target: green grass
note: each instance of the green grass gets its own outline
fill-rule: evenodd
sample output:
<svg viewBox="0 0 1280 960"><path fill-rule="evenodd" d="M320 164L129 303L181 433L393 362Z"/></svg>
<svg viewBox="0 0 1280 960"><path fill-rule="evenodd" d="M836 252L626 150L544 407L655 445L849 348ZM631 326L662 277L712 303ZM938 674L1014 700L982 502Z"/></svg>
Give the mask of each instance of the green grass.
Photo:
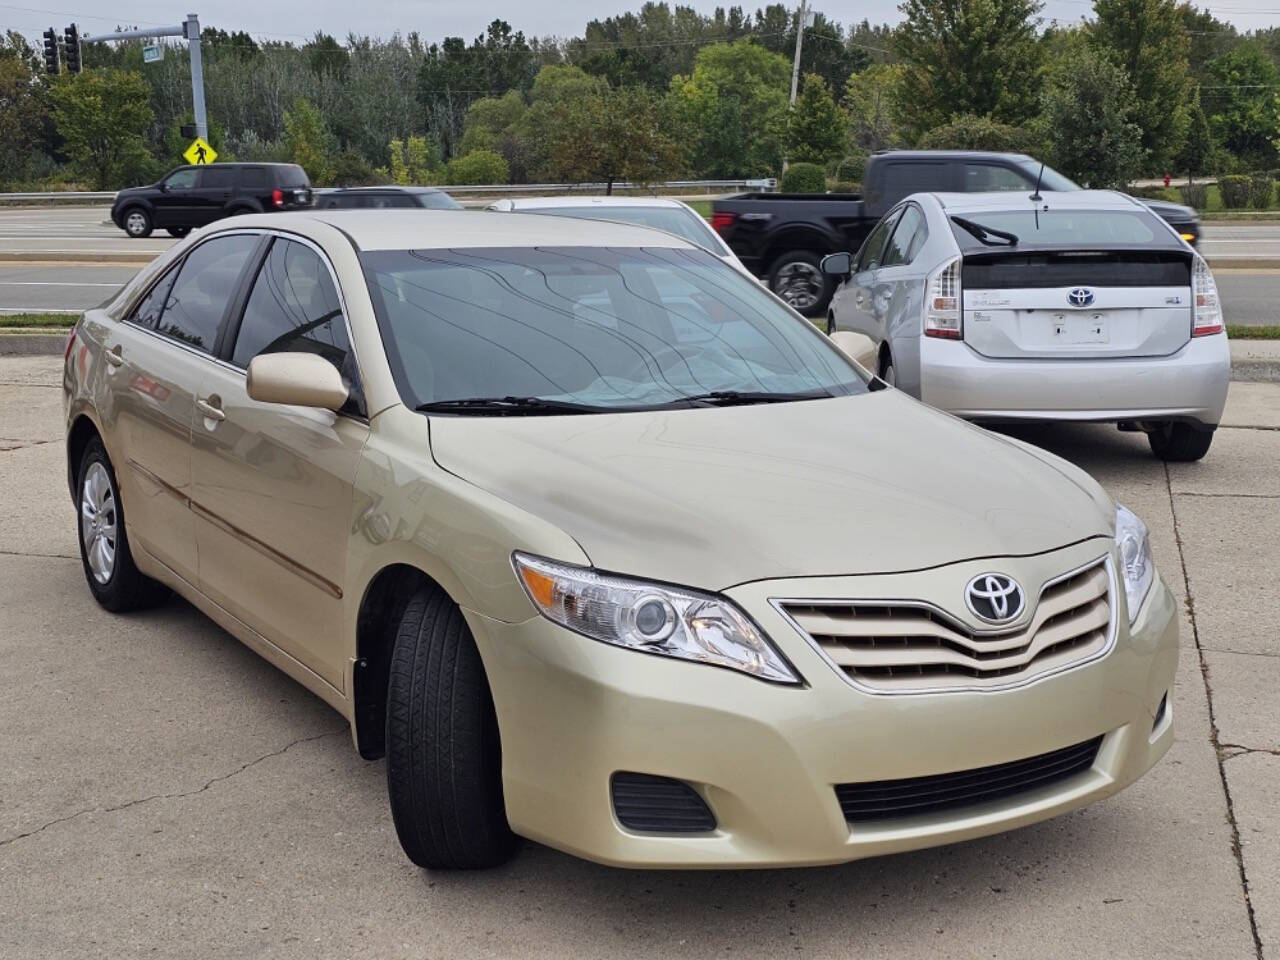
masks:
<svg viewBox="0 0 1280 960"><path fill-rule="evenodd" d="M1280 325L1261 325L1257 326L1249 325L1228 324L1227 329L1228 338L1234 339L1280 340Z"/></svg>
<svg viewBox="0 0 1280 960"><path fill-rule="evenodd" d="M686 201L690 207L691 207L705 219L709 219L712 211L712 201L704 200L695 200L693 201Z"/></svg>
<svg viewBox="0 0 1280 960"><path fill-rule="evenodd" d="M27 328L38 328L67 329L73 326L79 318L79 314L47 313L20 313L16 314L0 314L0 329Z"/></svg>

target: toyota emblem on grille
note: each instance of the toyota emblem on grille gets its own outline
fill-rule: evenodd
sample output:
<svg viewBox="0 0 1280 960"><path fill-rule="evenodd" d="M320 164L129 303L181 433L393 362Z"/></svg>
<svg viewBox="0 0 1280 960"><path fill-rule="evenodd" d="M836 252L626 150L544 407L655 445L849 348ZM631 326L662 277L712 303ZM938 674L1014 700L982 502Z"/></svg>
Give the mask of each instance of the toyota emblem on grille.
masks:
<svg viewBox="0 0 1280 960"><path fill-rule="evenodd" d="M1084 308L1093 304L1095 297L1093 291L1087 288L1081 287L1071 289L1067 295L1067 300L1071 306L1079 308Z"/></svg>
<svg viewBox="0 0 1280 960"><path fill-rule="evenodd" d="M1008 623L1019 616L1024 606L1024 595L1021 587L1012 577L997 573L983 573L970 580L965 591L967 606L974 615L987 622L995 624Z"/></svg>

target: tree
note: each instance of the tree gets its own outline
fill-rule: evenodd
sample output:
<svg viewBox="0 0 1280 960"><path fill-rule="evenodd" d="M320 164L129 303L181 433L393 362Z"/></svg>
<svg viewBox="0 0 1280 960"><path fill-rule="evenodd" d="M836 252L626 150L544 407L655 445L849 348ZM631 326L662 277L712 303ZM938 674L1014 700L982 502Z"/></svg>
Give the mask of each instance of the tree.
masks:
<svg viewBox="0 0 1280 960"><path fill-rule="evenodd" d="M505 132L522 117L528 108L523 96L516 90L510 90L500 98L486 97L473 102L467 112L463 135L460 142L460 151L465 154L478 149L498 150L498 145Z"/></svg>
<svg viewBox="0 0 1280 960"><path fill-rule="evenodd" d="M118 187L149 166L150 158L146 150L144 135L154 115L149 104L149 87L140 73L113 69L96 69L64 77L52 86L50 93L56 127L74 166L100 190Z"/></svg>
<svg viewBox="0 0 1280 960"><path fill-rule="evenodd" d="M1130 118L1134 109L1132 89L1125 71L1099 51L1087 49L1055 71L1044 90L1043 116L1054 165L1065 174L1091 188L1122 188L1137 175L1143 164L1142 131Z"/></svg>
<svg viewBox="0 0 1280 960"><path fill-rule="evenodd" d="M905 141L901 126L900 92L906 67L901 64L875 64L863 71L850 75L845 87L844 105L850 119L852 144L856 147L868 152L901 146Z"/></svg>
<svg viewBox="0 0 1280 960"><path fill-rule="evenodd" d="M317 31L312 41L305 45L303 49L307 56L308 63L312 71L318 75L330 75L341 81L345 81L350 63L350 58L346 49L331 36Z"/></svg>
<svg viewBox="0 0 1280 960"><path fill-rule="evenodd" d="M553 162L559 178L575 182L604 181L609 195L615 182L621 180L650 183L671 175L682 166L683 150L668 104L644 87L608 89L585 99L563 103L552 148Z"/></svg>
<svg viewBox="0 0 1280 960"><path fill-rule="evenodd" d="M1209 104L1207 111L1212 130L1216 138L1248 167L1270 167L1275 165L1277 154L1273 142L1280 134L1280 70L1257 43L1247 42L1211 62L1208 69L1212 80L1207 91Z"/></svg>
<svg viewBox="0 0 1280 960"><path fill-rule="evenodd" d="M848 149L849 119L836 103L822 77L816 74L806 74L803 87L789 113L787 154L789 162L810 162L825 165L843 156Z"/></svg>
<svg viewBox="0 0 1280 960"><path fill-rule="evenodd" d="M1176 162L1177 169L1187 173L1189 179L1209 172L1217 149L1210 123L1201 103L1201 92L1198 86L1194 91L1189 110L1189 125L1186 140Z"/></svg>
<svg viewBox="0 0 1280 960"><path fill-rule="evenodd" d="M27 59L22 56L20 50L14 50L12 55L0 57L0 184L25 178L39 153L48 112L44 85L37 81Z"/></svg>
<svg viewBox="0 0 1280 960"><path fill-rule="evenodd" d="M1042 75L1042 54L1036 35L1040 0L903 0L899 8L906 17L895 33L893 47L909 67L903 74L900 105L908 135L915 138L963 113L984 116L1011 125L1022 125L1036 114Z"/></svg>
<svg viewBox="0 0 1280 960"><path fill-rule="evenodd" d="M1092 43L1122 67L1129 79L1133 93L1130 119L1142 130L1142 143L1149 169L1165 171L1183 146L1189 121L1188 104L1191 82L1188 63L1189 39L1173 0L1095 0L1095 20L1088 33Z"/></svg>
<svg viewBox="0 0 1280 960"><path fill-rule="evenodd" d="M394 182L401 185L427 185L437 181L444 168L437 146L424 137L411 136L404 140L392 140L389 145L391 175Z"/></svg>
<svg viewBox="0 0 1280 960"><path fill-rule="evenodd" d="M689 130L693 131L692 162L697 174L715 178L759 176L779 170L784 150L791 64L783 57L746 40L705 47L699 51L691 75L673 78L671 89Z"/></svg>
<svg viewBox="0 0 1280 960"><path fill-rule="evenodd" d="M490 150L481 149L455 158L449 161L446 175L450 184L497 184L506 183L508 174L506 163L500 155Z"/></svg>
<svg viewBox="0 0 1280 960"><path fill-rule="evenodd" d="M286 148L291 161L300 165L307 173L310 180L317 185L328 185L331 179L330 151L331 147L329 131L322 116L313 104L303 96L294 101L293 110L285 113L284 120Z"/></svg>
<svg viewBox="0 0 1280 960"><path fill-rule="evenodd" d="M980 117L967 114L955 117L951 122L931 131L921 138L918 145L921 149L968 150L1036 153L1039 145L1037 135L1027 127L1017 127L1000 123L988 117Z"/></svg>

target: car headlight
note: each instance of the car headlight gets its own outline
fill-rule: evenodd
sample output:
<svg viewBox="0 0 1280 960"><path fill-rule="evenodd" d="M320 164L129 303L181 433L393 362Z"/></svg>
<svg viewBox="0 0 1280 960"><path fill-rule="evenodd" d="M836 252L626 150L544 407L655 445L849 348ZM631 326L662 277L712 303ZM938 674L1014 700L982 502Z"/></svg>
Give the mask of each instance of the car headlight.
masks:
<svg viewBox="0 0 1280 960"><path fill-rule="evenodd" d="M600 574L590 569L567 565L516 552L512 558L520 581L539 612L551 621L590 638L630 649L730 668L767 681L791 684L801 683L800 678L752 621L729 601L714 595L633 579Z"/></svg>
<svg viewBox="0 0 1280 960"><path fill-rule="evenodd" d="M1134 621L1154 580L1154 567L1150 550L1148 528L1138 516L1121 504L1116 504L1115 539L1120 556L1130 623Z"/></svg>

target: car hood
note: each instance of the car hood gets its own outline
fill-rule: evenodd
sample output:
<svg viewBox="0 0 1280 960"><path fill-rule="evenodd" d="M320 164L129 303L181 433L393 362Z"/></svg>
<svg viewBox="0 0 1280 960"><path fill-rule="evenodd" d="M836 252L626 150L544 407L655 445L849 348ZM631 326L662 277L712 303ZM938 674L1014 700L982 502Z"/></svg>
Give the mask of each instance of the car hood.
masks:
<svg viewBox="0 0 1280 960"><path fill-rule="evenodd" d="M933 410L893 390L852 397L740 407L544 417L430 417L432 455L444 469L556 525L575 539L598 569L716 590L749 581L788 577L849 575L919 569L970 558L1036 554L1096 536L1111 536L1114 507L1098 485L1074 466Z"/></svg>

